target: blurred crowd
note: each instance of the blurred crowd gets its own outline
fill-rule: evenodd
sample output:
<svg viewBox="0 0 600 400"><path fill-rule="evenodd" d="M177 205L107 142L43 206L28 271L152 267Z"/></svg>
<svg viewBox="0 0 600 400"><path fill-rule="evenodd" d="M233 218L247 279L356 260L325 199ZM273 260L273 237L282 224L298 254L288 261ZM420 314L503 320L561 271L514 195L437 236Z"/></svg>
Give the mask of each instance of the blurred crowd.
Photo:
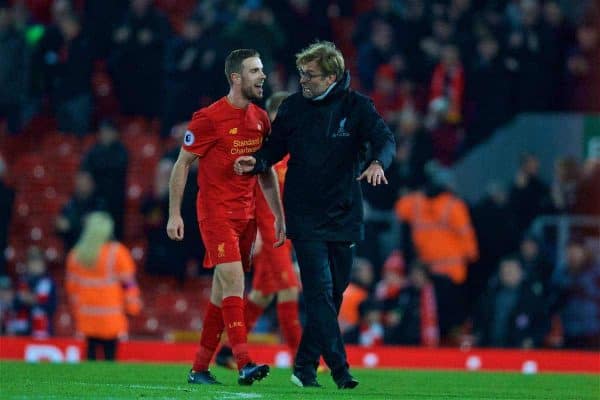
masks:
<svg viewBox="0 0 600 400"><path fill-rule="evenodd" d="M65 137L90 143L79 157L69 198L52 217L52 229L63 241L63 254L73 247L81 232L84 215L100 209L112 215L116 240L131 241L126 228L133 213L141 217L140 232L145 242L144 269L149 274L174 275L180 283L197 273L203 251L196 225L187 223L184 243L169 242L164 231L168 214L168 181L190 113L226 93L222 64L231 48L254 47L260 52L268 77L267 93L298 88L294 54L316 38L333 40L343 51L352 75L352 86L369 95L397 136L397 157L387 173L390 184L383 188L364 187L367 232L339 320L347 341L362 344L474 345L508 347L598 347L600 335L600 262L586 241L590 232L575 232L563 259L557 259L556 250L529 231L534 218L546 214L600 215L600 167L597 160L557 159L553 182L544 182L539 175L539 162L534 154L524 154L512 182L491 182L482 201L472 205L459 198L449 166L519 112L600 112L600 77L600 11L595 1L529 0L375 0L371 1L261 0L129 0L0 0L0 114L3 135L18 139L32 134L40 143L45 133L57 130ZM0 326L2 333L50 336L58 289L48 270L44 250L32 246L13 269L0 259ZM145 133L161 145L156 161L142 172L150 184L133 210L127 199L131 189L127 180L140 152L122 137L125 124L132 118L143 118ZM6 248L15 192L5 178L12 165L0 164L0 247ZM183 205L184 220L195 221L195 178L192 170ZM47 132L31 132L32 122L41 115L48 117ZM1 154L14 162L14 154Z"/></svg>

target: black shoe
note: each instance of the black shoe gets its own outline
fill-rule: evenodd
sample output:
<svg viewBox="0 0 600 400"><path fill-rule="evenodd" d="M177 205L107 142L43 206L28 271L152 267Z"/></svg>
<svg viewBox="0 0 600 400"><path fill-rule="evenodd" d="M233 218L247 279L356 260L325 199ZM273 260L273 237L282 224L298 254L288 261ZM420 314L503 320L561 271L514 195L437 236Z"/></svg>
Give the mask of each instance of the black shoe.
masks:
<svg viewBox="0 0 600 400"><path fill-rule="evenodd" d="M246 386L252 385L254 381L259 381L269 375L269 370L270 370L268 365L257 365L254 363L248 363L239 371L238 384Z"/></svg>
<svg viewBox="0 0 600 400"><path fill-rule="evenodd" d="M208 370L196 372L192 370L188 374L188 383L193 384L222 384L217 381L215 377Z"/></svg>
<svg viewBox="0 0 600 400"><path fill-rule="evenodd" d="M234 370L238 368L237 367L233 353L231 347L223 345L220 349L216 355L215 360L216 364L223 367Z"/></svg>
<svg viewBox="0 0 600 400"><path fill-rule="evenodd" d="M302 375L298 372L294 372L291 377L291 382L297 386L300 387L322 387L318 382L315 377L307 377Z"/></svg>
<svg viewBox="0 0 600 400"><path fill-rule="evenodd" d="M354 389L360 383L355 378L348 374L336 382L338 389Z"/></svg>

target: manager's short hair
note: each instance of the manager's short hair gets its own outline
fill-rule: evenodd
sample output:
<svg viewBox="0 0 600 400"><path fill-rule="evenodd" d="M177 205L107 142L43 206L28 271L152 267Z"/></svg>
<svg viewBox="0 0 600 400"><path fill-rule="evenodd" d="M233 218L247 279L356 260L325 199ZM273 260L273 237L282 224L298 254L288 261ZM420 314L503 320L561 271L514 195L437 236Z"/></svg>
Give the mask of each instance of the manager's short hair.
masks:
<svg viewBox="0 0 600 400"><path fill-rule="evenodd" d="M336 80L340 80L342 78L345 68L345 64L343 56L340 50L336 47L334 43L329 41L317 41L296 54L296 65L299 67L312 61L316 61L324 74L329 75L336 75Z"/></svg>
<svg viewBox="0 0 600 400"><path fill-rule="evenodd" d="M253 57L261 57L257 50L251 49L236 49L231 52L227 57L225 61L225 73L227 80L230 85L232 84L231 75L233 73L242 74L242 64L245 59Z"/></svg>

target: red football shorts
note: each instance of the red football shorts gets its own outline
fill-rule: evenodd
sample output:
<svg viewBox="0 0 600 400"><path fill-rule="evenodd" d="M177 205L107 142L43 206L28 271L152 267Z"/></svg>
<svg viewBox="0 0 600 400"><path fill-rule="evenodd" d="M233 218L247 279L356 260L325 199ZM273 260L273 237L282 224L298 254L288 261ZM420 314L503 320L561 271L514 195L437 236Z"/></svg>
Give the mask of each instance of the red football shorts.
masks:
<svg viewBox="0 0 600 400"><path fill-rule="evenodd" d="M288 239L285 244L278 248L273 248L273 243L269 241L263 241L260 252L254 256L253 263L253 289L260 291L264 295L268 295L284 289L295 288L299 286L297 274L295 272L291 256L291 244Z"/></svg>
<svg viewBox="0 0 600 400"><path fill-rule="evenodd" d="M218 264L241 261L245 272L249 272L251 265L253 248L257 230L255 219L246 220L206 219L199 221L199 226L201 234L206 250L203 265L206 268L212 268Z"/></svg>

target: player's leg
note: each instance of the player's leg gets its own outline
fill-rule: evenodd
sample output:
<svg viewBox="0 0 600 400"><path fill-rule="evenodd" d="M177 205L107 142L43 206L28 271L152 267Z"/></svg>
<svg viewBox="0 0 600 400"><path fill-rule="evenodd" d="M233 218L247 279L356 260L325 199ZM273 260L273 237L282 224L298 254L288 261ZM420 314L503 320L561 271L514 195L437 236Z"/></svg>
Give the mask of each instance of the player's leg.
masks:
<svg viewBox="0 0 600 400"><path fill-rule="evenodd" d="M277 315L282 334L286 342L292 351L295 356L299 345L302 333L302 330L299 318L298 304L299 290L297 287L291 287L277 291Z"/></svg>
<svg viewBox="0 0 600 400"><path fill-rule="evenodd" d="M211 384L219 383L208 370L210 361L220 341L221 336L224 329L224 325L221 307L222 295L222 290L220 282L217 278L215 272L211 289L211 296L203 323L203 328L200 341L200 347L195 357L194 363L188 377L188 383Z"/></svg>
<svg viewBox="0 0 600 400"><path fill-rule="evenodd" d="M258 319L262 314L266 308L271 302L275 296L273 294L265 295L261 292L253 288L248 295L246 300L245 307L245 318L247 330L249 332L252 330Z"/></svg>

